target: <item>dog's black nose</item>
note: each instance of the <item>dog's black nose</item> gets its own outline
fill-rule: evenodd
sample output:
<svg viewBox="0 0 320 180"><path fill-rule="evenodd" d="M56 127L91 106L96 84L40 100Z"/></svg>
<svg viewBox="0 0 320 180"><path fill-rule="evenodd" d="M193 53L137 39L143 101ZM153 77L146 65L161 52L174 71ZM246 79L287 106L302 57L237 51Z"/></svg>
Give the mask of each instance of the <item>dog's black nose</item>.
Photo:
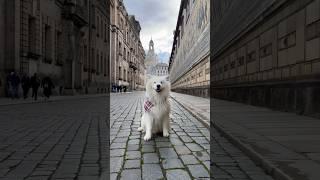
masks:
<svg viewBox="0 0 320 180"><path fill-rule="evenodd" d="M159 89L161 87L158 83L157 88Z"/></svg>

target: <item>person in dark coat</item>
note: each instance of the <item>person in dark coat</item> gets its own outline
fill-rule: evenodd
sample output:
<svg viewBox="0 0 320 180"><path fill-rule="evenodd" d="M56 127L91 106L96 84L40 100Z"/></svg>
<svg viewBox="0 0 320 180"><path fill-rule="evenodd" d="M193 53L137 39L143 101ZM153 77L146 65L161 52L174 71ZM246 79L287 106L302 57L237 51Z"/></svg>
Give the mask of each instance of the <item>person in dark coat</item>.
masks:
<svg viewBox="0 0 320 180"><path fill-rule="evenodd" d="M120 93L122 93L123 87L121 84L120 89Z"/></svg>
<svg viewBox="0 0 320 180"><path fill-rule="evenodd" d="M9 97L13 98L12 83L12 79L14 72L11 72L11 73L7 75L6 80L6 87L7 97Z"/></svg>
<svg viewBox="0 0 320 180"><path fill-rule="evenodd" d="M33 96L35 100L37 100L38 90L38 89L40 85L40 80L38 76L37 77L37 73L33 73L35 74L31 77L30 82L30 83L32 90L32 98Z"/></svg>
<svg viewBox="0 0 320 180"><path fill-rule="evenodd" d="M117 85L117 92L120 92L120 87L121 86Z"/></svg>
<svg viewBox="0 0 320 180"><path fill-rule="evenodd" d="M23 76L21 80L21 84L23 91L23 96L25 100L27 98L30 87L30 79L27 74L23 74Z"/></svg>
<svg viewBox="0 0 320 180"><path fill-rule="evenodd" d="M49 99L52 93L52 88L53 90L54 86L50 77L46 76L48 77L46 77L42 80L42 84L43 92L45 96L46 100Z"/></svg>
<svg viewBox="0 0 320 180"><path fill-rule="evenodd" d="M19 98L19 93L18 93L20 82L20 78L17 73L14 72L12 76L11 77L11 78L12 94L13 92L12 97L13 98Z"/></svg>

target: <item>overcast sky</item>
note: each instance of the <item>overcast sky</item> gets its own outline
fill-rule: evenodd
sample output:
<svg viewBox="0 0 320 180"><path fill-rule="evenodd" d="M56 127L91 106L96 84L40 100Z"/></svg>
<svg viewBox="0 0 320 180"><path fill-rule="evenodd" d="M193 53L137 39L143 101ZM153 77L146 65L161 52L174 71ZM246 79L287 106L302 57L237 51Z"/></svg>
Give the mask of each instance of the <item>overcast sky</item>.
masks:
<svg viewBox="0 0 320 180"><path fill-rule="evenodd" d="M171 51L173 39L173 32L175 29L176 24L180 5L180 0L124 0L125 7L129 15L135 15L136 19L140 22L141 28L142 28L140 36L143 47L147 51L149 47L149 42L152 36L155 46L155 50L161 62L169 63L168 61Z"/></svg>

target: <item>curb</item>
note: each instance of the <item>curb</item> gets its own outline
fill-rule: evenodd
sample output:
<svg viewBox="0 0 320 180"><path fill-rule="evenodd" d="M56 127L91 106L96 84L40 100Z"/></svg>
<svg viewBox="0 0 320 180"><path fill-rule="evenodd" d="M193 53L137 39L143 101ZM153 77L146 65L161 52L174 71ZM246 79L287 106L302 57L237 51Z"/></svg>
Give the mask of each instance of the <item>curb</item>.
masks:
<svg viewBox="0 0 320 180"><path fill-rule="evenodd" d="M280 169L276 167L273 163L266 159L260 154L250 147L242 142L241 141L240 139L234 136L230 133L225 130L220 126L215 123L213 123L213 127L215 128L234 145L240 149L245 154L258 166L259 166L266 171L266 173L273 177L276 180L291 180L293 179L286 174Z"/></svg>
<svg viewBox="0 0 320 180"><path fill-rule="evenodd" d="M73 96L66 96L67 98L58 99L45 101L43 100L34 101L24 102L14 103L0 104L0 108L2 106L12 106L16 105L31 104L49 103L50 103L62 101L72 100L85 99L95 98L99 97L108 96L108 94L100 94L102 95L90 96L81 96L77 97Z"/></svg>
<svg viewBox="0 0 320 180"><path fill-rule="evenodd" d="M188 107L180 102L175 98L172 96L170 96L172 99L184 108L194 117L201 122L204 126L210 130L210 118L208 123L207 121L206 121L202 118L204 117L201 117L195 113Z"/></svg>
<svg viewBox="0 0 320 180"><path fill-rule="evenodd" d="M266 159L260 154L250 147L242 142L241 141L240 139L234 136L229 132L216 123L212 123L212 126L218 130L222 135L234 145L240 149L246 155L258 166L265 170L267 174L271 176L276 180L291 180L293 179L286 174L280 169L276 167L273 163ZM210 124L204 120L198 115L185 105L181 103L175 98L171 96L171 98L177 102L177 103L183 107L196 118L208 128L210 128Z"/></svg>

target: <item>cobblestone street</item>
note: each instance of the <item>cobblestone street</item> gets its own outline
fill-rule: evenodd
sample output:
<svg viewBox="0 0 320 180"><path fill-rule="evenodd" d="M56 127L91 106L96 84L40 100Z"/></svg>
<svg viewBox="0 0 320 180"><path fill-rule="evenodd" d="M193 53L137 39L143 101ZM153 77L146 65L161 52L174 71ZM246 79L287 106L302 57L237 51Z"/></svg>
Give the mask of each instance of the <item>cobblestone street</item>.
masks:
<svg viewBox="0 0 320 180"><path fill-rule="evenodd" d="M0 179L18 180L23 179L86 179L90 180L99 179L103 180L109 179L107 169L109 155L107 150L109 138L106 109L106 97L90 97L79 99L69 99L44 103L21 104L0 106ZM209 141L210 131L176 101L172 100L171 125L170 138L165 138L158 136L147 142L143 141L143 134L137 131L142 113L143 97L143 92L133 92L135 93L111 94L110 125L110 179L209 179L210 159L210 145ZM247 179L260 180L271 179L245 155L231 144L214 129L211 138L211 154L212 162L211 171L213 179L232 179L243 180Z"/></svg>
<svg viewBox="0 0 320 180"><path fill-rule="evenodd" d="M31 180L62 179L99 179L100 175L107 171L108 161L108 155L106 149L108 145L108 131L106 107L107 97L100 96L82 99L71 99L54 102L26 104L21 104L5 106L0 106L0 179L17 180L24 179Z"/></svg>
<svg viewBox="0 0 320 180"><path fill-rule="evenodd" d="M142 114L143 96L143 92L136 92L125 94L113 94L111 97L111 123L110 138L111 142L110 151L110 167L111 179L184 179L209 179L210 165L210 146L209 142L210 136L210 131L179 104L172 100L171 125L171 130L169 139L158 136L147 142L143 141L143 134L137 131L140 124L140 118ZM224 138L214 130L211 141L211 150L213 161L211 169L213 179L232 179L243 180L247 179L260 180L271 180L272 178L268 176L238 149L233 146Z"/></svg>

